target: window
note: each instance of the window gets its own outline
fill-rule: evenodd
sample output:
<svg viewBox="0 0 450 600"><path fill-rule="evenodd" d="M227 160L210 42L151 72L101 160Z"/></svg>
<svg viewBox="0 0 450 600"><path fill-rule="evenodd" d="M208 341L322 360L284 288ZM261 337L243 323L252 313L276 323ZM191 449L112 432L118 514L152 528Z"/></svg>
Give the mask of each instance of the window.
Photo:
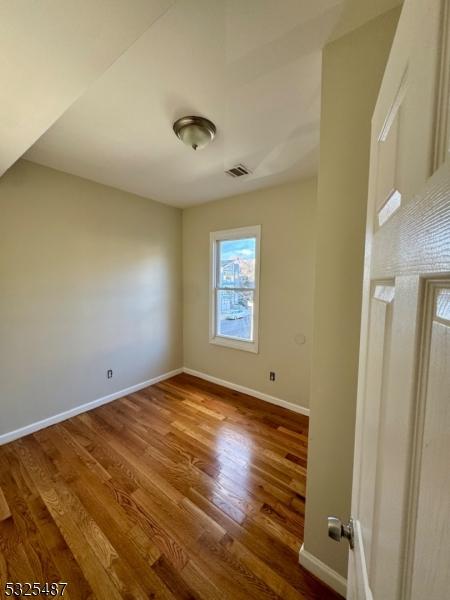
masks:
<svg viewBox="0 0 450 600"><path fill-rule="evenodd" d="M254 352L258 352L258 318L259 296L259 262L260 226L254 226L231 230L214 232L210 234L211 248L211 295L210 318L210 342L232 348Z"/></svg>

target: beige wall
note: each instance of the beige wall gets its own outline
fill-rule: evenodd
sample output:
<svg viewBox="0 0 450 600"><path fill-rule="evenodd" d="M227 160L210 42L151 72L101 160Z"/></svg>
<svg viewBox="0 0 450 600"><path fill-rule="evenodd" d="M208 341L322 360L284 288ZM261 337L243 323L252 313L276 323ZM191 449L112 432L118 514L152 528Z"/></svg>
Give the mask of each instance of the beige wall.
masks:
<svg viewBox="0 0 450 600"><path fill-rule="evenodd" d="M317 218L319 224L317 238L316 284L314 302L314 340L312 356L311 409L305 538L305 549L342 575L346 576L348 547L345 543L337 544L327 537L327 516L335 514L345 519L349 519L351 492L362 281L365 220L367 193L371 118L400 10L394 9L328 45L324 50L323 65L320 160L319 174Z"/></svg>
<svg viewBox="0 0 450 600"><path fill-rule="evenodd" d="M340 38L365 24L371 20L401 5L404 0L346 0L343 5L342 11L338 23L333 32L329 42Z"/></svg>
<svg viewBox="0 0 450 600"><path fill-rule="evenodd" d="M19 161L0 181L0 434L4 433L104 396L182 366L181 295L181 214L180 210L25 161ZM111 380L106 379L106 371L111 368L115 373Z"/></svg>
<svg viewBox="0 0 450 600"><path fill-rule="evenodd" d="M309 399L309 393L313 284L316 192L316 181L312 179L306 181L250 193L190 208L183 211L184 334L184 362L186 367L307 407ZM209 233L213 231L258 224L262 225L261 242L260 333L258 354L221 347L209 343ZM299 346L297 334L306 336L306 343ZM276 371L276 382L269 382L270 370Z"/></svg>

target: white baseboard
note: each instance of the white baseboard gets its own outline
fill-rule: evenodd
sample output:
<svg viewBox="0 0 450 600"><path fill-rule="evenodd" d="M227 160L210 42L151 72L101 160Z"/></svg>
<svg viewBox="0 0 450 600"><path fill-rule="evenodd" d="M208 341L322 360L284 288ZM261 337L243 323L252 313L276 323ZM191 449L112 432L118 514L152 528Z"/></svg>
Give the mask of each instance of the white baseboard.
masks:
<svg viewBox="0 0 450 600"><path fill-rule="evenodd" d="M257 398L270 403L304 415L309 417L310 409L306 408L267 394L258 391L247 387L224 380L218 378L186 367L184 367L183 372L222 386Z"/></svg>
<svg viewBox="0 0 450 600"><path fill-rule="evenodd" d="M345 598L347 589L347 580L316 557L308 552L304 547L303 543L299 553L299 563L306 569L329 586L330 587Z"/></svg>
<svg viewBox="0 0 450 600"><path fill-rule="evenodd" d="M309 409L303 407L252 389L217 378L204 373L187 368L180 368L135 385L87 403L75 407L47 418L30 424L15 430L0 435L0 446L67 419L105 404L174 376L183 372L217 384L255 397L262 400L288 409L304 415L309 416Z"/></svg>
<svg viewBox="0 0 450 600"><path fill-rule="evenodd" d="M80 405L68 410L7 433L0 435L0 446L10 442L39 430L100 406L145 388L161 381L182 373L183 369L179 368L148 380L87 403Z"/></svg>

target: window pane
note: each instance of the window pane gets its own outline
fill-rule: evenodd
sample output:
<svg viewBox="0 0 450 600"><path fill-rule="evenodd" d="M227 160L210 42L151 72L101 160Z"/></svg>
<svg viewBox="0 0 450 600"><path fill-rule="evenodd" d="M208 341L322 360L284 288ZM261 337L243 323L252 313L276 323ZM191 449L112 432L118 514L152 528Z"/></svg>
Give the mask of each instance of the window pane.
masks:
<svg viewBox="0 0 450 600"><path fill-rule="evenodd" d="M236 338L249 341L253 341L253 327L254 291L239 292L230 290L218 290L217 295L217 327L216 325L217 335Z"/></svg>
<svg viewBox="0 0 450 600"><path fill-rule="evenodd" d="M219 258L219 266L220 271L218 279L218 287L230 287L255 288L255 268L256 238L246 238L248 239L226 240L218 242Z"/></svg>

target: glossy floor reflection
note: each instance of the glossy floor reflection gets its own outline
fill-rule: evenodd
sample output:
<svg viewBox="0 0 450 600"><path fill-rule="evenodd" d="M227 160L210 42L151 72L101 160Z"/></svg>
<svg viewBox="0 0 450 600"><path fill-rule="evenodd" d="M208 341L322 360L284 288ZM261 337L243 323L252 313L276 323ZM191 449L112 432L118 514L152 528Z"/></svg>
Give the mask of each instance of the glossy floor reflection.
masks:
<svg viewBox="0 0 450 600"><path fill-rule="evenodd" d="M13 516L0 523L0 581L66 581L69 598L134 598L231 599L268 598L325 600L338 597L298 565L298 554L303 534L308 418L183 374L0 448L0 485Z"/></svg>

